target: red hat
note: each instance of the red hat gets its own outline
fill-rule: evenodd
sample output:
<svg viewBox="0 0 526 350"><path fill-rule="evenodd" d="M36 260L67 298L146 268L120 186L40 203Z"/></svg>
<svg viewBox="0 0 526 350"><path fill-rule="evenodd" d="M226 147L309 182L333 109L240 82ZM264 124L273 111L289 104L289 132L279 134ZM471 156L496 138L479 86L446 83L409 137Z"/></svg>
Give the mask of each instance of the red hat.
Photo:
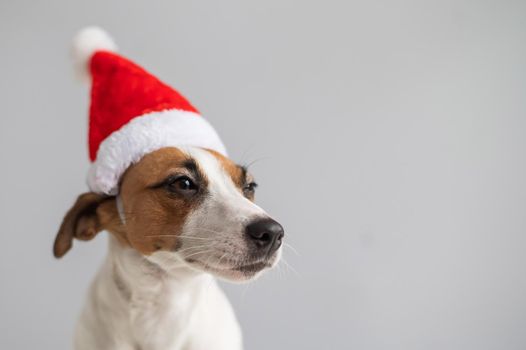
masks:
<svg viewBox="0 0 526 350"><path fill-rule="evenodd" d="M91 78L91 102L89 120L89 152L92 163L88 177L88 183L91 190L98 193L117 194L119 178L130 165L138 161L146 154L165 147L177 147L192 146L212 149L226 156L226 150L215 130L182 95L131 61L115 53L116 45L106 32L99 28L91 27L83 30L76 36L73 46L75 62L80 73Z"/></svg>

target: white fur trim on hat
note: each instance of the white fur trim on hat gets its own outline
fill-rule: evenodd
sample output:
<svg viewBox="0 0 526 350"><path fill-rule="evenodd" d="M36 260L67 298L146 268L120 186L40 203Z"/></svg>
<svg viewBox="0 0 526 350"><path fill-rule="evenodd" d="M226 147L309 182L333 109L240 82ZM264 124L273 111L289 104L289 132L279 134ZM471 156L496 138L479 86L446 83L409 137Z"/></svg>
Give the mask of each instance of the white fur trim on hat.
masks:
<svg viewBox="0 0 526 350"><path fill-rule="evenodd" d="M154 112L135 118L105 139L100 145L96 159L92 164L88 176L88 185L93 192L114 195L118 193L118 185L120 178L129 166L139 161L144 155L165 147L178 147L191 146L212 149L226 156L226 150L215 130L205 119L196 113L179 110L168 110L159 112Z"/></svg>

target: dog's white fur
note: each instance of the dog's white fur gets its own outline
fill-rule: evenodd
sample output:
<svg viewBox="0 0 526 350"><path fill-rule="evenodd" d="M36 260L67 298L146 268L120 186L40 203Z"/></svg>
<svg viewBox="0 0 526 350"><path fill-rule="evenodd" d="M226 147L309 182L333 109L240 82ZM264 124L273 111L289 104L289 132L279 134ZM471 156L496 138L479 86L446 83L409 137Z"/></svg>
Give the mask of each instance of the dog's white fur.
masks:
<svg viewBox="0 0 526 350"><path fill-rule="evenodd" d="M233 350L241 349L241 332L230 304L211 275L196 271L181 262L179 266L171 265L169 276L161 267L150 262L133 249L123 247L111 236L109 254L90 289L88 299L76 330L75 349L80 350L106 349L125 350L150 350L203 349Z"/></svg>
<svg viewBox="0 0 526 350"><path fill-rule="evenodd" d="M76 350L225 350L237 350L242 348L240 328L229 303L211 274L230 280L240 281L254 278L260 272L247 275L233 268L248 262L246 247L243 242L244 229L248 221L268 216L265 212L243 196L215 157L203 149L189 148L185 151L197 161L209 180L209 196L187 219L180 234L182 246L177 252L160 251L145 257L134 249L121 245L111 234L108 255L89 292L89 296L76 331L75 344ZM271 267L278 261L281 251L281 247L271 258L266 267ZM125 210L127 201L122 202Z"/></svg>

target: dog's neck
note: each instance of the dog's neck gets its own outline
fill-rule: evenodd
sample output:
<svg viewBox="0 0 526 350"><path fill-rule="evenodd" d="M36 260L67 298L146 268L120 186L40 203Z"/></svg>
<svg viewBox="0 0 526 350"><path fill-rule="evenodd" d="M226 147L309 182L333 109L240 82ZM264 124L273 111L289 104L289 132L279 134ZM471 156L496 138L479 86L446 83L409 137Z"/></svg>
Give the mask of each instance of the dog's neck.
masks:
<svg viewBox="0 0 526 350"><path fill-rule="evenodd" d="M109 249L107 258L92 287L88 309L94 311L87 314L84 322L92 325L97 324L97 335L109 329L116 334L101 334L110 338L121 337L129 344L134 344L139 348L159 349L166 348L180 348L172 345L184 340L189 331L190 323L197 304L202 301L210 287L216 283L211 275L193 270L183 265L175 266L168 271L148 260L134 249L123 246L113 235L109 234Z"/></svg>
<svg viewBox="0 0 526 350"><path fill-rule="evenodd" d="M212 290L220 294L214 279L211 275L193 270L183 264L171 264L170 270L162 269L160 265L147 259L139 252L122 244L113 234L109 234L109 248L107 257L92 286L86 310L82 316L80 329L77 335L77 347L84 349L100 348L102 349L132 347L140 349L181 349L186 341L192 337L196 327L192 325L196 312L204 309L198 305L204 305Z"/></svg>
<svg viewBox="0 0 526 350"><path fill-rule="evenodd" d="M110 286L114 287L121 293L123 298L131 298L158 297L163 294L171 297L172 294L184 293L188 290L192 290L199 287L201 284L209 282L213 277L208 274L197 271L190 268L183 263L175 264L168 270L164 269L157 264L147 259L138 252L131 248L124 246L109 233L109 249L106 263L110 273L111 280Z"/></svg>

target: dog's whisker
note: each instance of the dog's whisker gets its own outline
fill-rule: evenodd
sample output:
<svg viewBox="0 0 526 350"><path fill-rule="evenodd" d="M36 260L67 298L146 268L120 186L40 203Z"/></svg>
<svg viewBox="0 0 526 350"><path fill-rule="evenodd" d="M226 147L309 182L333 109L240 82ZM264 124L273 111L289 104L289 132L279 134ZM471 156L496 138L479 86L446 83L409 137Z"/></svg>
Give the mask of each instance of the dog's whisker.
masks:
<svg viewBox="0 0 526 350"><path fill-rule="evenodd" d="M218 265L221 265L223 258L225 258L228 254L228 252L225 252L221 257L218 262Z"/></svg>
<svg viewBox="0 0 526 350"><path fill-rule="evenodd" d="M254 146L254 144L252 144L244 150L241 157L240 156L239 164L244 164L246 159L248 159L250 154L253 150Z"/></svg>
<svg viewBox="0 0 526 350"><path fill-rule="evenodd" d="M179 253L185 252L185 251L198 249L205 248L212 248L212 246L210 245L198 245L200 246L195 246L184 248L176 251Z"/></svg>
<svg viewBox="0 0 526 350"><path fill-rule="evenodd" d="M253 165L258 162L262 161L263 160L271 159L272 158L268 156L264 156L262 157L256 158L256 159L252 161L247 164L244 165L244 166L247 170Z"/></svg>
<svg viewBox="0 0 526 350"><path fill-rule="evenodd" d="M281 256L281 261L283 261L283 262L287 268L291 270L293 272L299 277L300 277L300 275L286 260L282 257Z"/></svg>
<svg viewBox="0 0 526 350"><path fill-rule="evenodd" d="M195 227L195 230L198 231L205 231L214 233L218 234L222 234L224 235L228 233L226 233L221 231L217 231L209 228L201 227Z"/></svg>
<svg viewBox="0 0 526 350"><path fill-rule="evenodd" d="M283 276L282 264L278 263L276 266L276 270L277 272L278 278L282 279L284 275Z"/></svg>
<svg viewBox="0 0 526 350"><path fill-rule="evenodd" d="M213 249L206 249L208 250L199 251L183 257L185 258L183 259L188 259L188 258L196 255L203 254L207 253L212 252L215 250Z"/></svg>
<svg viewBox="0 0 526 350"><path fill-rule="evenodd" d="M207 258L207 259L205 263L203 264L206 266L210 266L210 263L211 259L215 256L211 255Z"/></svg>
<svg viewBox="0 0 526 350"><path fill-rule="evenodd" d="M286 242L283 242L284 247L286 247L293 251L297 256L300 256L299 252L290 244Z"/></svg>
<svg viewBox="0 0 526 350"><path fill-rule="evenodd" d="M158 235L144 235L143 237L151 238L160 237L167 237L180 238L198 240L203 240L212 241L214 240L213 237L199 237L185 236L174 234L160 234Z"/></svg>
<svg viewBox="0 0 526 350"><path fill-rule="evenodd" d="M177 235L178 238L193 239L208 240L212 240L210 241L214 240L214 237L198 237L182 235Z"/></svg>

